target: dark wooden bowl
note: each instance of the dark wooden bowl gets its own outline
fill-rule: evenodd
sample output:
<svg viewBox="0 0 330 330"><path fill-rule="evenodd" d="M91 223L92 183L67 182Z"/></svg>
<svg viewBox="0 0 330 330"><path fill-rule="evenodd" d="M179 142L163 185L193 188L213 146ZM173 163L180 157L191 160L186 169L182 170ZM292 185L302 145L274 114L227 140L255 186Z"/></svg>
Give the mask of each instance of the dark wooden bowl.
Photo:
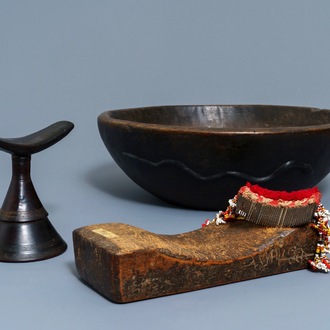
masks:
<svg viewBox="0 0 330 330"><path fill-rule="evenodd" d="M330 172L330 111L317 108L260 105L197 105L193 106L163 106L107 111L98 116L98 124L101 137L106 147L115 161L129 177L144 189L164 200L179 205L198 209L213 210L225 209L229 198L233 197L241 186L248 181L270 189L290 191L314 186Z"/></svg>

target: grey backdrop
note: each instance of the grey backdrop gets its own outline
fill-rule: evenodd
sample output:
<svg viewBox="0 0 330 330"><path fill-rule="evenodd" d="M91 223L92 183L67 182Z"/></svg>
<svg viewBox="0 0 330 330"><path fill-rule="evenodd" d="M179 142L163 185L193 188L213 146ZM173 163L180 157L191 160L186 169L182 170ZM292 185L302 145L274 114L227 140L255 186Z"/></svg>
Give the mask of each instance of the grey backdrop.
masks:
<svg viewBox="0 0 330 330"><path fill-rule="evenodd" d="M19 264L0 263L0 324L2 329L168 329L271 329L308 328L326 323L328 304L330 275L314 274L306 270L178 295L123 305L113 304L80 282L75 271L71 235L73 229L94 223L113 221L128 223L159 233L179 233L199 228L204 219L214 216L214 212L198 211L177 208L162 202L140 189L123 174L107 153L99 137L96 124L97 115L108 109L164 104L209 104L252 103L297 105L330 108L330 1L267 1L156 0L86 1L81 0L31 1L0 0L0 137L24 136L58 120L72 120L76 126L73 132L60 143L34 156L32 163L32 177L39 195L54 225L69 245L67 252L59 257L42 262ZM0 195L3 200L10 180L11 167L9 154L0 153ZM330 205L329 178L321 182L324 204Z"/></svg>

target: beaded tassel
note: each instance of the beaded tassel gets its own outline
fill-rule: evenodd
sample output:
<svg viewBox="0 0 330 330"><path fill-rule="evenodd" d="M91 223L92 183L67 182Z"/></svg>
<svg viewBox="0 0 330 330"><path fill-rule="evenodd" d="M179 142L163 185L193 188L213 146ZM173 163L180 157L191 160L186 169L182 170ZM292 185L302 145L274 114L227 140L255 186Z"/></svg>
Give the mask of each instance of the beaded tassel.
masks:
<svg viewBox="0 0 330 330"><path fill-rule="evenodd" d="M212 220L207 219L202 225L202 227L204 227L212 223L214 223L217 225L224 224L231 220L244 220L244 214L239 213L238 215L236 212L237 195L233 197L235 198L229 199L228 204L229 204L225 211L219 211L216 215L216 217Z"/></svg>
<svg viewBox="0 0 330 330"><path fill-rule="evenodd" d="M314 215L314 222L310 225L318 231L319 237L314 257L314 259L308 261L310 266L313 271L323 272L326 273L330 271L330 263L328 258L326 254L330 252L329 245L330 228L329 226L330 212L324 208L325 207L320 203Z"/></svg>

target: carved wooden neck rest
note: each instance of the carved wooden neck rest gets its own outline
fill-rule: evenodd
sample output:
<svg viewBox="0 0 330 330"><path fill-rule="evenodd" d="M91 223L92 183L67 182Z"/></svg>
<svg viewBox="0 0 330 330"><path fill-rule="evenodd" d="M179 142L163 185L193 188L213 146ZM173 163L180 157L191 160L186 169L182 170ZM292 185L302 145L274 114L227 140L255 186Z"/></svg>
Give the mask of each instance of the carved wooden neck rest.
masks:
<svg viewBox="0 0 330 330"><path fill-rule="evenodd" d="M234 221L227 224L217 226L213 223L203 228L187 233L175 235L158 235L133 226L119 223L98 224L76 229L73 233L73 237L76 266L79 276L93 288L112 301L122 303L174 294L276 274L307 268L308 259L313 257L318 237L316 233L309 224L295 228L269 228L256 225L247 221Z"/></svg>
<svg viewBox="0 0 330 330"><path fill-rule="evenodd" d="M46 128L27 136L18 138L8 139L0 138L0 149L12 155L12 177L10 185L4 201L0 211L0 261L14 262L31 261L40 260L54 257L64 252L68 247L49 221L47 212L41 203L34 188L30 175L30 171L31 155L41 151L51 146L61 140L73 129L74 125L70 122L64 121L60 121Z"/></svg>

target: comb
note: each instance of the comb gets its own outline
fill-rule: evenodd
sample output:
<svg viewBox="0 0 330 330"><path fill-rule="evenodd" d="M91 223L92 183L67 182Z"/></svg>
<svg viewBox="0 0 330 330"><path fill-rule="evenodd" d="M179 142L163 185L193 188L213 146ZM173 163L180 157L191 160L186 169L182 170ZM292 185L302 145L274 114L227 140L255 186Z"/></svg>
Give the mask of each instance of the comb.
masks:
<svg viewBox="0 0 330 330"><path fill-rule="evenodd" d="M296 227L311 222L315 211L316 210L321 199L321 194L317 188L306 189L292 192L268 190L257 185L253 185L248 182L245 186L241 187L237 195L236 210L236 214L245 218L245 220L252 222L256 224L271 227Z"/></svg>

